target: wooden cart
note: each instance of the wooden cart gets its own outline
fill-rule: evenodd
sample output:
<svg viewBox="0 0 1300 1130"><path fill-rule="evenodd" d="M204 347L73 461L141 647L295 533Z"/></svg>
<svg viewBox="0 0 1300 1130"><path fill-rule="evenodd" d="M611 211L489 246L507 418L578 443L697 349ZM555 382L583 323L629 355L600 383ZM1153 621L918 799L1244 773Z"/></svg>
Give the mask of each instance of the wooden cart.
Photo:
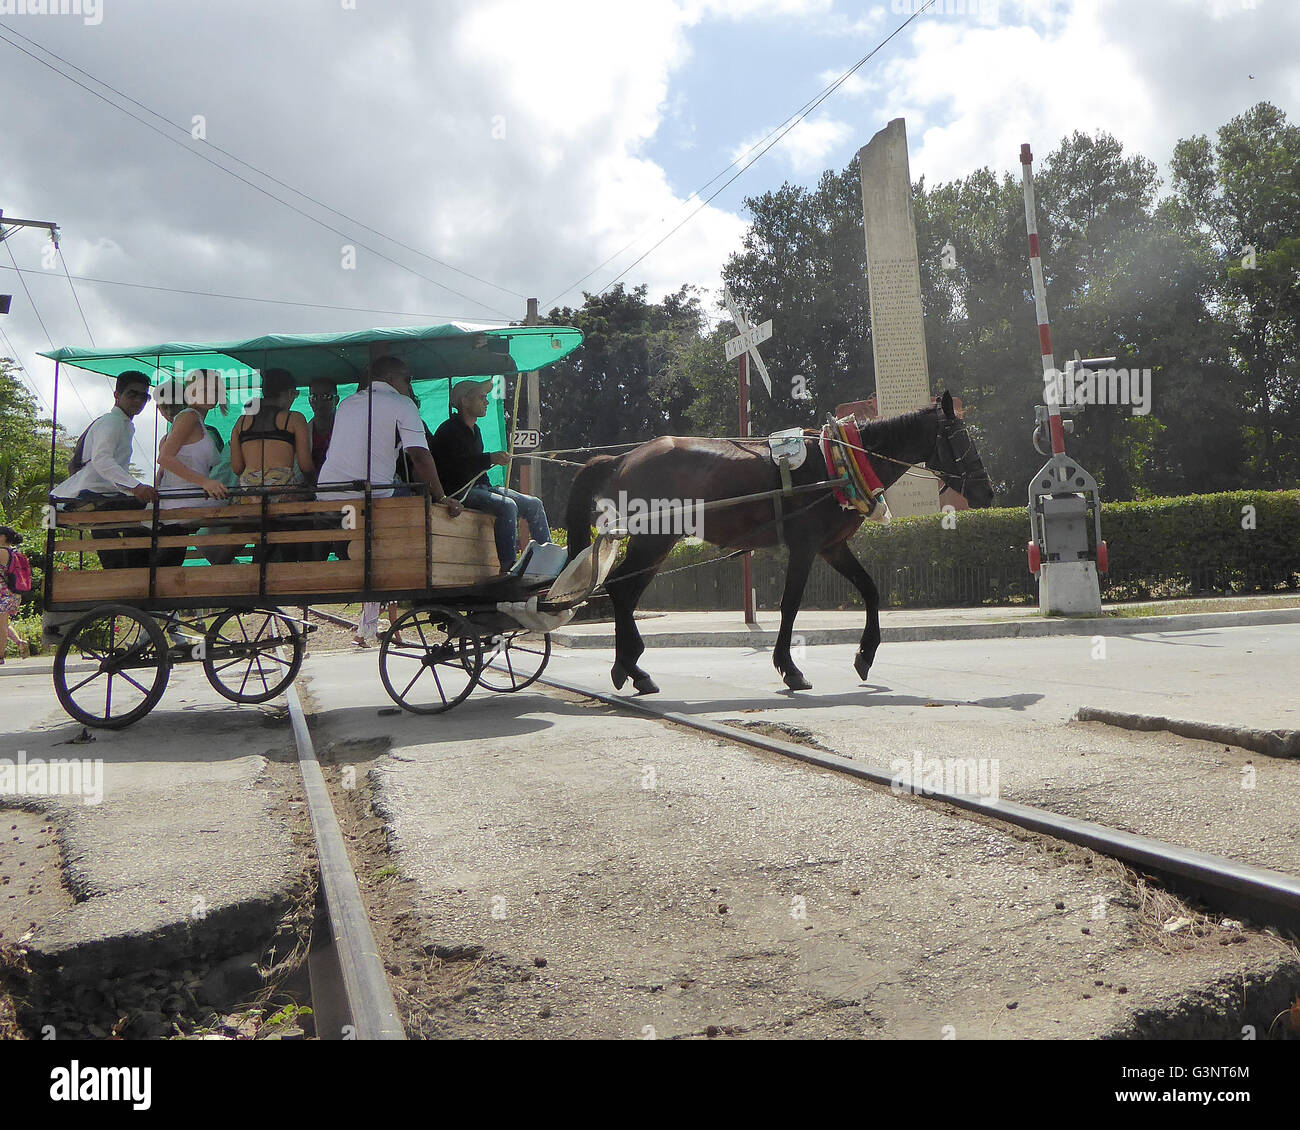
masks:
<svg viewBox="0 0 1300 1130"><path fill-rule="evenodd" d="M366 601L409 603L410 609L388 627L378 652L381 681L398 705L418 713L440 713L462 702L477 685L508 693L532 684L550 659L550 630L567 620L604 580L618 554L615 539L602 537L561 573L555 550L524 556L513 574L501 577L490 515L467 509L454 518L417 483L409 497L375 497L369 483L347 484L358 496L345 501L281 500L286 488L234 489L227 504L168 509L54 510L45 560L68 553L87 563L96 550L150 550L148 568L48 568L44 601L51 612L82 614L64 628L52 671L56 692L68 715L89 726L120 729L144 717L161 700L173 665L198 661L215 690L237 703L265 702L286 690L301 668L309 626L285 608ZM435 345L451 341L451 350L409 349L406 356L417 381L441 378L421 375L419 367L453 369L449 357L482 376L488 354L465 354L465 342L437 327ZM157 566L156 551L183 546L194 551L235 547L244 563ZM154 349L107 355L59 350L54 359L87 368L87 359L148 357ZM237 346L183 346L206 360L223 353L239 358L250 350ZM376 351L363 335L343 335L349 348ZM178 347L157 347L158 372L174 352ZM284 340L302 367L301 338ZM494 332L509 344L519 328ZM336 366L347 353L334 347L329 362ZM257 343L277 365L280 351ZM496 352L498 371L513 355ZM546 568L529 564L549 556ZM276 560L287 552L299 560ZM114 539L95 539L110 530Z"/></svg>

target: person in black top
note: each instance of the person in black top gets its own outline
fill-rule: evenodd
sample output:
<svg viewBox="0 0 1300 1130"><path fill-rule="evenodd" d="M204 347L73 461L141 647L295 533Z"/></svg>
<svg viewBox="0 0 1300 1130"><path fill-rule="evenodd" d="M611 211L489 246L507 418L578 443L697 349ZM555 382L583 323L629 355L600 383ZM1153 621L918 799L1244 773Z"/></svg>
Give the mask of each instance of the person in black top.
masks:
<svg viewBox="0 0 1300 1130"><path fill-rule="evenodd" d="M488 393L493 381L465 381L454 384L449 399L454 413L435 431L430 448L444 489L450 494L462 495L465 506L494 514L496 547L502 571L508 572L516 560L518 520L523 517L533 541L549 544L551 535L541 499L503 487L495 487L486 479L486 473L492 466L506 466L510 460L504 452L486 453L477 421L487 414Z"/></svg>

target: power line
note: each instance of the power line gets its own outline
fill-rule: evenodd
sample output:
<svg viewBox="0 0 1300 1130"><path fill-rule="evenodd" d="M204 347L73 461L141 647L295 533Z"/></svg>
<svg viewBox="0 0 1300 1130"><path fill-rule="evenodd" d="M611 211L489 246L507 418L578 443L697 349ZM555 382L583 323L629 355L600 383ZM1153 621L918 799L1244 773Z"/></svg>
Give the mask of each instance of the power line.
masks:
<svg viewBox="0 0 1300 1130"><path fill-rule="evenodd" d="M349 233L339 229L293 204L260 185L229 168L197 149L192 148L102 94L60 70L52 64L29 51L0 32L0 40L97 98L126 115L170 142L179 146L187 153L200 159L312 222L364 249L381 259L474 304L502 315L504 319L509 320L509 315L482 301L465 294L432 277L427 275L404 263L361 241ZM266 174L256 171L261 175L274 180ZM108 89L114 89L102 83Z"/></svg>
<svg viewBox="0 0 1300 1130"><path fill-rule="evenodd" d="M832 94L860 68L919 16L932 6L935 0L927 1L888 36L821 92L757 142L687 199L697 197L711 184L742 161L760 145L761 149L753 159L739 170L679 223L597 292L602 293L621 279L684 226L754 165L787 134ZM573 285L560 293L557 298L568 293L637 241L635 237L631 242ZM549 306L556 300L552 300L545 305Z"/></svg>
<svg viewBox="0 0 1300 1130"><path fill-rule="evenodd" d="M32 295L26 283L23 272L19 269L11 247L6 242L5 246L13 264L13 268L18 274L25 293L51 349L55 348L51 335L50 335ZM94 418L75 384L72 384L73 391L87 415Z"/></svg>
<svg viewBox="0 0 1300 1130"><path fill-rule="evenodd" d="M429 319L441 319L452 322L512 322L509 318L486 318L480 315L458 315L355 307L201 291L77 275L70 278L83 282L102 285L109 285L185 295L260 303L304 307L354 313L376 314ZM43 272L30 272L0 264L0 269L9 270L17 269L19 274L43 274Z"/></svg>
<svg viewBox="0 0 1300 1130"><path fill-rule="evenodd" d="M216 144L205 140L206 145L241 165L333 214L414 254L419 255L447 269L488 286L519 298L527 297L519 292L495 283L457 267L349 216ZM189 130L88 72L34 40L9 27L10 32L80 74L184 134L189 135Z"/></svg>
<svg viewBox="0 0 1300 1130"><path fill-rule="evenodd" d="M86 330L92 349L95 345L94 338L71 276L61 250L56 242L55 249L62 266L75 302Z"/></svg>
<svg viewBox="0 0 1300 1130"><path fill-rule="evenodd" d="M46 399L43 392L31 374L26 368L20 358L16 349L1 326L0 329L0 338L5 344L9 355L15 363L18 372L24 375L52 420L53 413L49 403Z"/></svg>

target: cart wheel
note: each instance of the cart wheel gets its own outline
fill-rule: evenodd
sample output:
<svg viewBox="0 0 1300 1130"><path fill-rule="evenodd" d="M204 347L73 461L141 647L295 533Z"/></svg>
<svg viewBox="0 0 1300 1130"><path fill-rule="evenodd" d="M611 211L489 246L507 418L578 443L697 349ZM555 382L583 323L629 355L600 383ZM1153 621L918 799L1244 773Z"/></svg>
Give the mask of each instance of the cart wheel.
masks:
<svg viewBox="0 0 1300 1130"><path fill-rule="evenodd" d="M460 703L472 692L482 670L482 648L476 631L458 613L435 607L408 611L396 621L382 639L379 658L381 680L390 697L404 709L421 714L435 714L445 712ZM395 642L400 635L403 643Z"/></svg>
<svg viewBox="0 0 1300 1130"><path fill-rule="evenodd" d="M1042 562L1041 551L1039 545L1034 541L1027 542L1028 566L1031 574L1038 574L1040 570Z"/></svg>
<svg viewBox="0 0 1300 1130"><path fill-rule="evenodd" d="M1106 574L1109 568L1108 549L1107 542L1103 540L1098 543L1096 554L1096 564L1099 573Z"/></svg>
<svg viewBox="0 0 1300 1130"><path fill-rule="evenodd" d="M77 721L96 728L115 729L126 727L147 715L162 697L170 674L169 646L160 627L152 616L138 609L122 604L106 604L93 609L66 629L54 659L53 678L57 696L65 711ZM86 659L96 665L94 671L68 670L69 663Z"/></svg>
<svg viewBox="0 0 1300 1130"><path fill-rule="evenodd" d="M305 651L305 638L295 623L279 612L267 610L230 610L218 616L204 636L203 668L212 687L221 695L237 703L262 703L280 695L293 681L301 667Z"/></svg>
<svg viewBox="0 0 1300 1130"><path fill-rule="evenodd" d="M484 642L483 666L478 682L491 691L510 693L524 689L537 680L543 672L551 655L551 642L550 633L516 631L489 638Z"/></svg>

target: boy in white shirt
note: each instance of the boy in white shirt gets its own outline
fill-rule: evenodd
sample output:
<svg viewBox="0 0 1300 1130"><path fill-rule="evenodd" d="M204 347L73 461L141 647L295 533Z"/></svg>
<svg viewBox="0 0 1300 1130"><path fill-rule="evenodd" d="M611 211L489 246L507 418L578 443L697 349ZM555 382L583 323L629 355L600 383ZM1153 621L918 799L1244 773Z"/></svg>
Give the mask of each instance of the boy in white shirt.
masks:
<svg viewBox="0 0 1300 1130"><path fill-rule="evenodd" d="M140 509L158 501L159 495L153 486L139 481L129 470L135 429L134 419L150 401L150 380L144 373L131 370L119 375L116 382L113 409L94 420L79 440L74 458L80 457L81 466L49 493L52 501L70 504L67 509L90 510ZM148 566L148 548L131 550L98 550L98 556L104 569ZM102 540L120 540L125 531L93 528L92 537Z"/></svg>

